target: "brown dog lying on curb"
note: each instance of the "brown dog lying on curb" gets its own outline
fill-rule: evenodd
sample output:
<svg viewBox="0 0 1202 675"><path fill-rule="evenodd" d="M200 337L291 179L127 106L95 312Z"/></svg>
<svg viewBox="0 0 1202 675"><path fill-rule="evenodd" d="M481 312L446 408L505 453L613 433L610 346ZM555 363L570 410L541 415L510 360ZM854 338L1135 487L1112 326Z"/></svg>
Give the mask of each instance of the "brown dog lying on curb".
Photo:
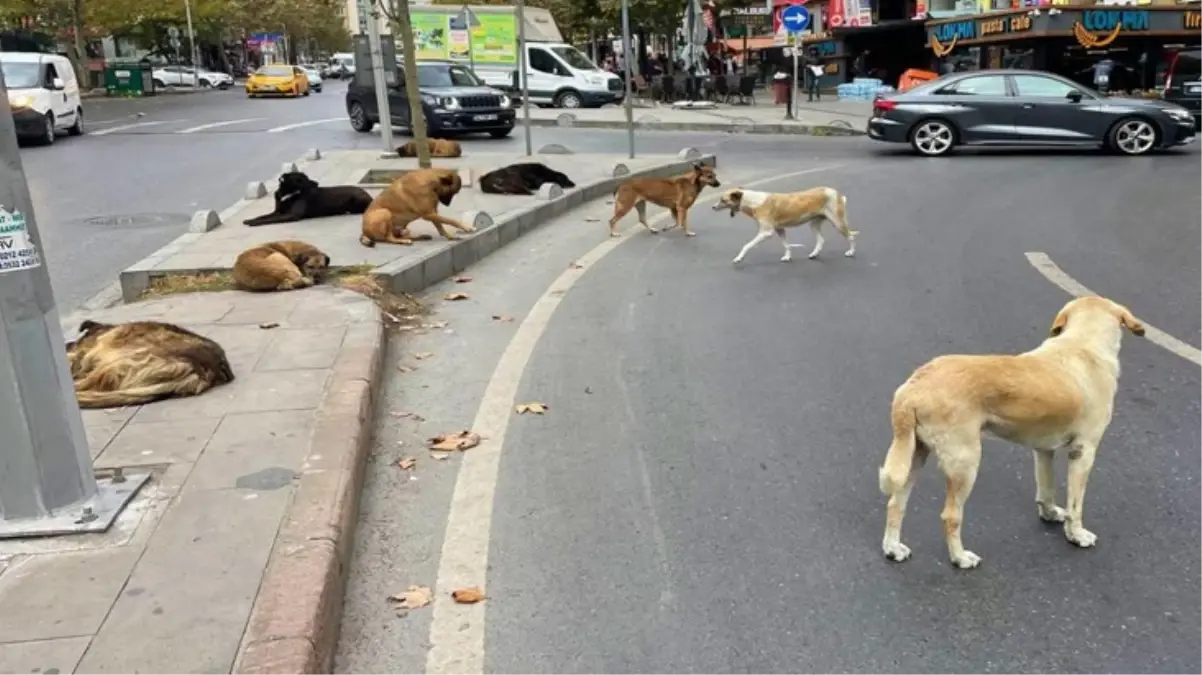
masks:
<svg viewBox="0 0 1202 675"><path fill-rule="evenodd" d="M457 158L462 156L462 150L460 145L456 140L442 139L426 139L430 157L439 158ZM412 158L418 157L418 146L416 141L410 141L397 148L399 157Z"/></svg>
<svg viewBox="0 0 1202 675"><path fill-rule="evenodd" d="M671 178L638 178L622 182L615 193L614 214L609 223L609 232L612 237L621 236L615 229L616 223L632 209L637 209L639 221L650 233L655 234L661 231L650 226L646 220L646 201L670 209L676 222L664 231L680 226L687 236L695 236L688 228L687 214L704 186L717 188L721 185L712 168L696 161L689 173Z"/></svg>
<svg viewBox="0 0 1202 675"><path fill-rule="evenodd" d="M238 288L249 291L285 291L313 286L328 269L330 257L306 242L295 240L282 240L262 244L249 249L238 256L233 267L232 276Z"/></svg>
<svg viewBox="0 0 1202 675"><path fill-rule="evenodd" d="M163 399L198 395L215 386L233 381L234 375L223 349L214 341L172 324L156 322L135 322L123 324L105 324L87 320L80 325L81 336L67 345L67 356L80 408L106 408L145 404Z"/></svg>
<svg viewBox="0 0 1202 675"><path fill-rule="evenodd" d="M454 169L432 168L412 171L395 180L379 195L372 201L363 216L360 243L371 248L377 242L411 245L413 241L432 239L429 235L411 236L408 231L409 224L418 219L424 219L432 223L442 237L450 241L458 238L447 232L445 226L451 226L465 233L475 232L473 227L438 213L438 204L449 206L462 187L462 180Z"/></svg>
<svg viewBox="0 0 1202 675"><path fill-rule="evenodd" d="M900 541L901 522L917 472L930 454L935 455L947 481L948 492L942 514L947 545L952 564L961 569L977 568L982 559L962 546L961 533L964 506L974 485L981 457L981 432L1031 448L1034 452L1037 512L1042 521L1063 522L1065 538L1079 547L1094 547L1098 537L1083 526L1083 499L1098 445L1111 420L1120 367L1119 356L1123 327L1139 337L1146 333L1143 324L1125 307L1105 298L1095 296L1073 299L1062 308L1054 320L1049 337L1036 349L1017 355L950 355L938 357L917 369L894 394L892 409L893 440L879 475L880 491L889 496L882 548L886 557L899 562L909 558L911 550ZM1067 509L1055 504L1054 451L1068 449Z"/></svg>

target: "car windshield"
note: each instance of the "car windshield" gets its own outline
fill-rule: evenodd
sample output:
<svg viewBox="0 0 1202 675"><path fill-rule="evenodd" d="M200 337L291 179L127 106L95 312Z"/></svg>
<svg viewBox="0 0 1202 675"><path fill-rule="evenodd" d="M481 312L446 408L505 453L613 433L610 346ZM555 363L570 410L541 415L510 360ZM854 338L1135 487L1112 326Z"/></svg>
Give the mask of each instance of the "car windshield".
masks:
<svg viewBox="0 0 1202 675"><path fill-rule="evenodd" d="M5 84L8 89L25 89L38 87L40 83L40 68L38 63L16 63L2 62L0 66L3 72Z"/></svg>
<svg viewBox="0 0 1202 675"><path fill-rule="evenodd" d="M457 66L450 66L434 65L424 66L418 65L418 81L420 87L464 87L481 86L481 82L470 70Z"/></svg>
<svg viewBox="0 0 1202 675"><path fill-rule="evenodd" d="M1198 51L1191 52L1180 52L1173 64L1172 71L1174 78L1183 81L1197 81L1202 73L1202 69Z"/></svg>
<svg viewBox="0 0 1202 675"><path fill-rule="evenodd" d="M263 66L257 70L255 74L270 77L290 77L293 73L291 68L286 66Z"/></svg>
<svg viewBox="0 0 1202 675"><path fill-rule="evenodd" d="M575 69L589 71L600 70L590 59L578 50L570 46L560 46L558 47L553 47L552 51L570 66Z"/></svg>

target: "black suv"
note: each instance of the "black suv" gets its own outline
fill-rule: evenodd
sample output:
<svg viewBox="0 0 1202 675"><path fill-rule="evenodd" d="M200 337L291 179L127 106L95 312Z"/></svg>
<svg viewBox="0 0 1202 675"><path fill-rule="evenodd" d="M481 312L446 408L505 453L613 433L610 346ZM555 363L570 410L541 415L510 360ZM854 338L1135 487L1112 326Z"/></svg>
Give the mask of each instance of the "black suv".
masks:
<svg viewBox="0 0 1202 675"><path fill-rule="evenodd" d="M1193 49L1179 51L1174 57L1169 69L1162 96L1165 101L1181 106L1189 110L1194 118L1195 128L1202 127L1202 66L1202 50Z"/></svg>
<svg viewBox="0 0 1202 675"><path fill-rule="evenodd" d="M509 97L501 91L487 86L468 69L460 65L447 62L421 62L417 64L418 84L424 115L427 121L427 134L432 137L442 137L473 133L487 133L496 139L508 136L513 129L516 116ZM371 76L360 77L358 73L346 92L346 105L352 128L363 133L369 132L380 122L375 89L363 83ZM403 68L398 63L397 70L398 86L388 88L388 99L393 126L411 130L410 112L406 93Z"/></svg>

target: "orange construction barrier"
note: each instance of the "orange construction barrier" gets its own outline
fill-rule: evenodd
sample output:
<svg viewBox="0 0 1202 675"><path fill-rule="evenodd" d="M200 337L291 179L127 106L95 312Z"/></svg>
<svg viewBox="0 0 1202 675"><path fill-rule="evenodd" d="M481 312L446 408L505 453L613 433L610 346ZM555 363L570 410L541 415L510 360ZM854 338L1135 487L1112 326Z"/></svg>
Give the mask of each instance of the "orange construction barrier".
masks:
<svg viewBox="0 0 1202 675"><path fill-rule="evenodd" d="M904 92L913 88L923 82L934 80L939 78L939 74L932 71L917 69L909 69L900 76L897 88L899 92Z"/></svg>

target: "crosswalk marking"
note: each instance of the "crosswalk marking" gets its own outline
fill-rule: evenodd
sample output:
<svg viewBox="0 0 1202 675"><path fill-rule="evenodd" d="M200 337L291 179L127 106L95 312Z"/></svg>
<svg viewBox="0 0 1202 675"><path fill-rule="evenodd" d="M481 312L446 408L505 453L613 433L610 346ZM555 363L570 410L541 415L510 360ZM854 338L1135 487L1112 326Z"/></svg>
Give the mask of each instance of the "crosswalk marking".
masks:
<svg viewBox="0 0 1202 675"><path fill-rule="evenodd" d="M348 118L344 117L315 120L279 126L268 129L266 133L277 133L293 129L317 125L346 120Z"/></svg>
<svg viewBox="0 0 1202 675"><path fill-rule="evenodd" d="M244 119L230 120L203 124L174 132L180 134L192 134L204 130L244 123L259 121L265 118L248 118Z"/></svg>

